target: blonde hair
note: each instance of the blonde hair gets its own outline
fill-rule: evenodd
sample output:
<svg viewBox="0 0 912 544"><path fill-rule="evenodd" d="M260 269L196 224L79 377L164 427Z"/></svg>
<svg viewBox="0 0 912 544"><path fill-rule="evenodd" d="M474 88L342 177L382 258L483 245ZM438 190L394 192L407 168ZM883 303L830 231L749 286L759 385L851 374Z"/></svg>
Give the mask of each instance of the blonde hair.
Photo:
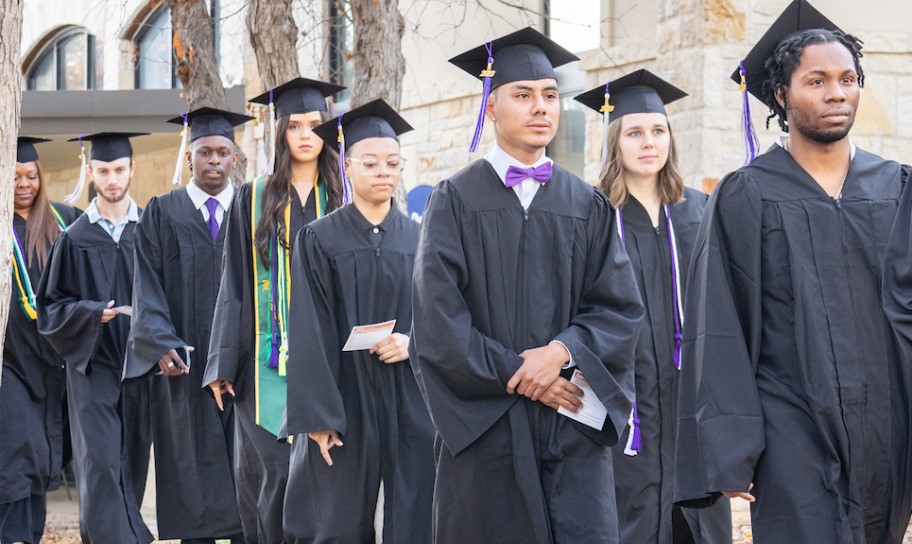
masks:
<svg viewBox="0 0 912 544"><path fill-rule="evenodd" d="M608 127L606 136L607 144L607 159L604 168L599 177L599 187L608 198L612 205L616 208L624 206L629 200L629 193L623 179L624 170L622 162L620 147L620 139L622 132L622 117L611 122ZM676 162L676 148L674 138L669 124L669 150L666 163L658 173L658 188L662 204L676 204L683 201L684 189L684 181L677 169Z"/></svg>

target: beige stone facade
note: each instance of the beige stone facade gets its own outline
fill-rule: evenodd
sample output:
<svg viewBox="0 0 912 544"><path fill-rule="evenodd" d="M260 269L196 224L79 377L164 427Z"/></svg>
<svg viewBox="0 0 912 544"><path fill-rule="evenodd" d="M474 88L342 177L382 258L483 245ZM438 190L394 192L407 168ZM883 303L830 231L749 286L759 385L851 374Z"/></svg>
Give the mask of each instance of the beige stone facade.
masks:
<svg viewBox="0 0 912 544"><path fill-rule="evenodd" d="M591 17L574 23L581 32L597 28L598 42L579 52L582 87L574 91L586 90L633 69L645 67L691 93L668 109L679 152L680 167L689 185L710 190L718 179L741 164L740 109L741 97L736 84L728 79L740 59L789 1L780 0L551 0L552 7L568 1L589 8ZM404 179L407 186L436 183L481 155L492 136L488 127L479 153L472 155L467 150L479 105L480 84L447 63L446 59L487 39L530 24L544 28L541 0L506 3L484 0L467 0L462 2L398 0L407 24L402 46L407 63L401 112L417 130L401 138L408 162ZM889 158L912 162L912 39L906 27L912 13L912 4L899 0L868 0L863 7L853 0L817 0L812 3L843 28L865 41L866 86L852 138L859 146ZM133 88L132 45L126 29L149 4L145 1L45 0L25 3L24 59L34 52L47 34L64 25L79 25L94 33L103 44L103 89ZM245 85L249 97L260 92L255 63L245 34L243 0L222 0L220 41L222 81L226 86ZM179 139L176 132L167 133L163 130L137 146L138 173L134 182L133 197L142 204L155 194L169 190ZM328 76L326 3L303 2L294 15L303 34L297 52L304 77ZM53 155L46 167L52 196L60 198L78 177L77 145L54 143L40 149ZM600 122L596 113L585 113L585 179L596 181L601 139ZM772 144L779 131L763 129L767 112L758 101L750 99L763 148Z"/></svg>

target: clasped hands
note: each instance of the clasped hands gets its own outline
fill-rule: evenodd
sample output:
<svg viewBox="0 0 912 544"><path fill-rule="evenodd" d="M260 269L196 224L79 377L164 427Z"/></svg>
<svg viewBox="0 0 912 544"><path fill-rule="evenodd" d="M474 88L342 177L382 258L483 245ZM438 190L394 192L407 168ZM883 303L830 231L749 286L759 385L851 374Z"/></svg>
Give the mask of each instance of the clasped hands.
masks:
<svg viewBox="0 0 912 544"><path fill-rule="evenodd" d="M582 390L571 382L560 376L560 371L570 359L569 351L560 343L553 342L545 346L526 350L519 354L524 362L508 382L506 390L510 394L517 394L525 396L531 400L540 402L554 409L564 408L576 413L582 405Z"/></svg>

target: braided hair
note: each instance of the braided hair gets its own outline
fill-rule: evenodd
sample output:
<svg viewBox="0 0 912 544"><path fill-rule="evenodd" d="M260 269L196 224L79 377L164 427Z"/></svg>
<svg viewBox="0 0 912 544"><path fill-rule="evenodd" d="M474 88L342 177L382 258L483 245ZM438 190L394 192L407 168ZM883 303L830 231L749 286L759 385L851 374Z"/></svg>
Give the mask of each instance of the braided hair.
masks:
<svg viewBox="0 0 912 544"><path fill-rule="evenodd" d="M769 105L771 113L766 119L766 126L768 130L771 119L776 118L782 131L788 133L786 111L786 93L782 94L783 106L776 99L776 93L788 87L794 72L797 68L805 48L810 45L838 43L844 46L852 55L860 87L864 87L864 75L860 60L863 55L861 51L863 42L856 37L838 30L809 29L792 34L780 43L766 62L765 67L768 77L763 83L761 90L764 102Z"/></svg>

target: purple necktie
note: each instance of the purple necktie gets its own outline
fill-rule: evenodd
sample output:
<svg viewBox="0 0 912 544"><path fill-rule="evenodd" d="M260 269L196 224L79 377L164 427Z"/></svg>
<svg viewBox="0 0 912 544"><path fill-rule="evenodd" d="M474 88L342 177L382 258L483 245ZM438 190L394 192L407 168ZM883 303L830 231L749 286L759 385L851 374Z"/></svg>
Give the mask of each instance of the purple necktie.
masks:
<svg viewBox="0 0 912 544"><path fill-rule="evenodd" d="M209 215L207 225L209 232L213 241L215 241L219 232L219 225L216 216L216 212L219 203L215 198L211 197L205 202Z"/></svg>
<svg viewBox="0 0 912 544"><path fill-rule="evenodd" d="M505 178L505 184L508 188L519 184L527 178L531 178L538 182L543 184L548 182L552 174L552 166L551 162L546 162L536 167L522 168L515 166L509 166Z"/></svg>

